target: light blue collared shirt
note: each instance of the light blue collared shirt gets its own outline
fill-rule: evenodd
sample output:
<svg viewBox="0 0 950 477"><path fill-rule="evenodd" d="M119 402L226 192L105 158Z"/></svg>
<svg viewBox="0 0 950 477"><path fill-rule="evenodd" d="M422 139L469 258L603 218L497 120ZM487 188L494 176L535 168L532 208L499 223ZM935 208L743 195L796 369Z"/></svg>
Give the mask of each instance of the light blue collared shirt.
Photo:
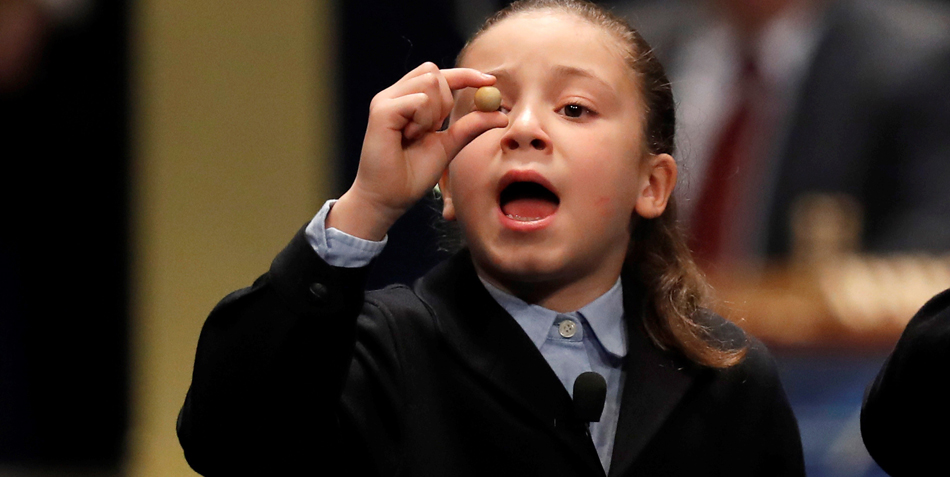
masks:
<svg viewBox="0 0 950 477"><path fill-rule="evenodd" d="M623 304L622 284L619 278L614 286L604 294L575 312L563 314L526 302L495 287L483 279L482 282L491 295L519 324L554 371L568 392L573 398L573 383L582 372L593 371L603 376L607 383L607 394L603 413L599 422L591 423L590 430L593 442L606 473L609 469L619 413L621 392L623 385L622 363L627 351ZM570 337L561 334L561 321L574 321L574 333Z"/></svg>
<svg viewBox="0 0 950 477"><path fill-rule="evenodd" d="M614 286L604 294L575 312L563 314L524 301L482 280L489 293L519 324L557 375L568 393L572 395L574 381L582 372L593 371L601 374L607 382L607 395L601 420L590 425L591 436L605 471L609 472L610 463L619 414L621 393L623 386L622 362L627 353L626 332L624 317L622 284L619 278ZM388 237L379 242L364 240L325 226L325 220L335 200L326 202L307 227L305 232L309 243L320 257L334 267L359 267L367 265L383 250ZM566 320L574 322L574 332L564 337L560 331L561 322Z"/></svg>

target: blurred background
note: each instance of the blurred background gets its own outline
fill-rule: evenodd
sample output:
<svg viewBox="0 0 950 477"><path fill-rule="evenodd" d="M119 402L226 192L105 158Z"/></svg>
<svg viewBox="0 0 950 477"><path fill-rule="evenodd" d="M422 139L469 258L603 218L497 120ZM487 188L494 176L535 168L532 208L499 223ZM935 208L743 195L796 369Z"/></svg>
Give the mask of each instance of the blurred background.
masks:
<svg viewBox="0 0 950 477"><path fill-rule="evenodd" d="M188 387L199 330L209 310L228 292L250 284L325 200L342 194L355 174L370 98L424 60L451 67L459 47L485 17L506 2L491 0L332 1L0 0L0 162L5 221L0 239L0 476L195 476L185 462L174 432L177 413ZM950 2L890 0L627 0L608 3L642 31L668 69L678 103L678 156L683 172L677 194L700 261L717 290L717 309L771 345L801 427L809 476L883 476L861 443L858 418L862 394L915 310L950 283ZM440 259L433 204L422 202L398 223L371 279L371 286L412 281Z"/></svg>

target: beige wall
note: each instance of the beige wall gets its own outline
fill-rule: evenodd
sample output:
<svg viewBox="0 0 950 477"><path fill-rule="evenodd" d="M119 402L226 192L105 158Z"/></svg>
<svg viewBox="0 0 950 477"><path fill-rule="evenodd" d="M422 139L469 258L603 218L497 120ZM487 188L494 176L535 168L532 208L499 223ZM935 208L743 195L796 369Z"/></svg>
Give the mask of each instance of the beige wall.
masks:
<svg viewBox="0 0 950 477"><path fill-rule="evenodd" d="M328 1L283 0L279 1L144 0L131 2L134 136L133 181L132 421L127 471L130 476L195 475L186 464L174 433L176 415L188 387L200 325L215 303L231 290L249 285L302 224L312 216L328 192L331 173L331 103L331 7Z"/></svg>

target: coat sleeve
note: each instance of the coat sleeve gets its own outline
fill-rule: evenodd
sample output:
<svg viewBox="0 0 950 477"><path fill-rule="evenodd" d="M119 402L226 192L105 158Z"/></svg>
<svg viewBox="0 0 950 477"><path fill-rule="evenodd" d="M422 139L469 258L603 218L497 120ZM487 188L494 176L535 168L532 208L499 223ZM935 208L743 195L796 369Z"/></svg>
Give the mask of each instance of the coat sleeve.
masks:
<svg viewBox="0 0 950 477"><path fill-rule="evenodd" d="M739 475L785 477L802 477L806 476L802 442L798 424L781 381L775 360L765 345L753 337L749 337L748 351L743 361L732 368L721 370L723 388L713 388L712 393L725 401L722 411L723 429L729 429L729 438L724 434L720 437L728 447L707 458L721 467L709 475ZM733 471L728 469L746 469Z"/></svg>
<svg viewBox="0 0 950 477"><path fill-rule="evenodd" d="M752 388L759 387L759 394L755 397L764 412L750 414L744 417L750 420L748 429L758 429L751 433L756 444L760 446L759 456L762 460L762 466L755 475L763 475L793 477L802 477L806 476L802 443L797 420L793 412L778 374L776 363L771 355L759 341L753 340L749 358L749 366L755 369L749 374L758 376L759 384L749 383Z"/></svg>
<svg viewBox="0 0 950 477"><path fill-rule="evenodd" d="M932 299L912 318L892 353L876 378L870 385L866 393L861 416L862 437L869 452L878 464L892 476L944 474L948 468L944 454L950 443L947 430L950 425L950 385L946 371L950 361L950 290L946 290Z"/></svg>
<svg viewBox="0 0 950 477"><path fill-rule="evenodd" d="M275 258L269 271L248 288L229 294L215 307L202 328L197 349L192 383L177 422L178 437L190 465L202 475L286 475L335 473L333 462L350 459L355 432L345 427L354 419L341 419L341 395L355 362L357 323L361 315L381 313L378 307L368 307L362 314L366 269L332 268L314 253L301 230L284 250ZM391 342L368 339L360 352L379 353L361 361L373 369L393 368L377 355L392 356ZM385 381L376 386L382 394L394 394ZM363 459L347 464L351 471L358 470ZM373 371L356 370L365 375ZM381 337L390 333L380 330Z"/></svg>

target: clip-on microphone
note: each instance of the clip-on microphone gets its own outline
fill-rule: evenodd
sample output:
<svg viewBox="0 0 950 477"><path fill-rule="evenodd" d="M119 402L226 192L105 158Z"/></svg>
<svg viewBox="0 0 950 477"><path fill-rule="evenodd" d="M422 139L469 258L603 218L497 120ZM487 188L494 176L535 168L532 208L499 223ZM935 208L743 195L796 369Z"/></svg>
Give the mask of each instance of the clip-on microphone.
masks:
<svg viewBox="0 0 950 477"><path fill-rule="evenodd" d="M576 378L573 388L573 399L576 416L589 427L589 422L599 422L602 414L605 403L607 386L605 378L596 372L584 372Z"/></svg>

